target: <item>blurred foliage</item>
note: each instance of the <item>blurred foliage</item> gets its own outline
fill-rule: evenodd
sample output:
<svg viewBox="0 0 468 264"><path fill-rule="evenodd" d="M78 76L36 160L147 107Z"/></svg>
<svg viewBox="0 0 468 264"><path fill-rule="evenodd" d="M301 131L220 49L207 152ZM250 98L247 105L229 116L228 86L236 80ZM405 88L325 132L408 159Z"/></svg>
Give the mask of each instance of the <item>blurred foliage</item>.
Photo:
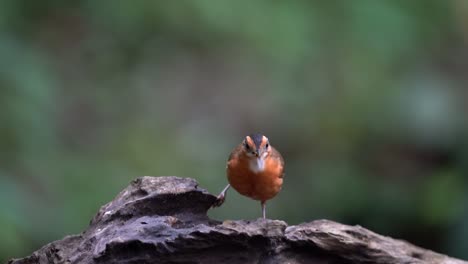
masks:
<svg viewBox="0 0 468 264"><path fill-rule="evenodd" d="M466 122L468 91L468 3L462 0L372 1L207 1L43 1L5 0L0 2L0 204L0 238L0 260L28 254L43 244L84 229L99 207L110 200L135 177L143 175L175 175L195 178L212 193L218 193L226 184L225 161L230 151L246 134L257 131L265 133L286 158L286 178L282 193L268 204L268 216L293 224L325 217L349 224L359 224L384 234L405 239L437 251L468 259L468 219ZM231 191L224 206L209 213L216 219L258 218L261 205Z"/></svg>

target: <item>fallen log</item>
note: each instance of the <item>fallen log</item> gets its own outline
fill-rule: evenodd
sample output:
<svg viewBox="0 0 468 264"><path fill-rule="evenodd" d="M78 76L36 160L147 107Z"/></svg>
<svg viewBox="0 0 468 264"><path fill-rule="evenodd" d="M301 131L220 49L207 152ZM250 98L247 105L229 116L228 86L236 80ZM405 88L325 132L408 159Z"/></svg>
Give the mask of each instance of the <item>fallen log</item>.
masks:
<svg viewBox="0 0 468 264"><path fill-rule="evenodd" d="M415 246L405 241L380 235L359 226L350 226L327 220L318 220L290 227L284 221L258 219L253 221L245 220L218 222L207 217L207 211L217 198L198 186L197 182L191 178L145 176L135 180L112 201L101 207L87 229L78 235L72 235L46 245L25 258L9 260L10 264L89 263L252 263L374 263L390 264L395 263L460 264L468 262L456 259Z"/></svg>

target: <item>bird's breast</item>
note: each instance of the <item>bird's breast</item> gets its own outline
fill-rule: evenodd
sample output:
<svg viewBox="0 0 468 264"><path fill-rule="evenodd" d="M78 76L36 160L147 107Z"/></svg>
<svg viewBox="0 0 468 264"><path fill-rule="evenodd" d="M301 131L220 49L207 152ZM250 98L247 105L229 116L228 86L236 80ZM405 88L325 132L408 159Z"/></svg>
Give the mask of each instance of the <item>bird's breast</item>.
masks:
<svg viewBox="0 0 468 264"><path fill-rule="evenodd" d="M281 164L275 159L268 158L264 159L237 158L229 160L227 166L227 173L228 179L232 187L240 193L253 199L265 201L272 198L280 191L283 181L282 177L283 169Z"/></svg>

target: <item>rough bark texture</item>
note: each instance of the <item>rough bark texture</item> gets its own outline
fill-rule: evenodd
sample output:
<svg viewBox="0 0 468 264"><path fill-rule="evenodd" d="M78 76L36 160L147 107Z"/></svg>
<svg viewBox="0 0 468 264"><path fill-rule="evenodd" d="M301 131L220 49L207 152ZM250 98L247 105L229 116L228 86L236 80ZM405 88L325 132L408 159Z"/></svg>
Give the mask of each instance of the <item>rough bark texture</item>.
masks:
<svg viewBox="0 0 468 264"><path fill-rule="evenodd" d="M251 221L244 220L219 222L209 219L205 213L217 198L199 187L196 181L188 178L168 177L145 177L135 180L111 202L103 206L92 220L88 229L78 235L73 235L46 245L28 257L12 260L8 263L187 263L369 263L447 263L468 263L417 247L407 242L379 235L359 226L349 226L326 220L320 220L289 227L284 221L259 219Z"/></svg>

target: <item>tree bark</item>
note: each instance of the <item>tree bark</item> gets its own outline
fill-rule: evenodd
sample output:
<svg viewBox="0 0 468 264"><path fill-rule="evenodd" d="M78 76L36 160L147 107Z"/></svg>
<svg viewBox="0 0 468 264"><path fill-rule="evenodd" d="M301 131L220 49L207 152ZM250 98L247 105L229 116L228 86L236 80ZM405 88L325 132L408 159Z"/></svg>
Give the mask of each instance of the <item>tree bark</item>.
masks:
<svg viewBox="0 0 468 264"><path fill-rule="evenodd" d="M284 221L259 219L250 221L244 220L219 222L208 218L206 212L216 200L215 196L200 188L195 180L187 178L171 177L151 177L145 176L135 180L112 201L101 208L85 231L78 235L72 235L46 245L29 256L21 259L13 259L8 262L17 264L40 263L204 263L378 263L387 264L398 263L457 264L468 263L415 246L407 242L380 235L359 226L350 226L326 220L320 220L289 227Z"/></svg>

